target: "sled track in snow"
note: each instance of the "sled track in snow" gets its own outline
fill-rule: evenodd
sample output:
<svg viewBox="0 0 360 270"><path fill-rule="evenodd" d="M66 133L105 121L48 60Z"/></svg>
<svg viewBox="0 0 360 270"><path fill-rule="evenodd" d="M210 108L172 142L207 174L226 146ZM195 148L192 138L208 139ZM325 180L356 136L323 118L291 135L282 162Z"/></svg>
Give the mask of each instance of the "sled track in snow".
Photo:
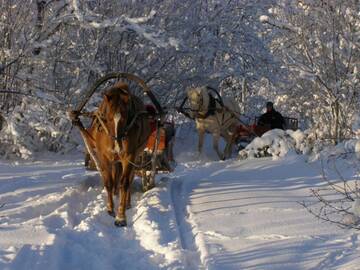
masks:
<svg viewBox="0 0 360 270"><path fill-rule="evenodd" d="M214 269L259 269L259 265L274 269L359 269L359 236L357 232L345 231L320 224L295 203L300 198L307 198L309 187L319 186L321 178L314 165L306 163L301 159L295 157L276 161L265 159L252 161L192 162L178 166L176 172L170 176L159 179L154 189L142 194L140 181L134 183L132 196L133 208L128 211L129 227L119 229L113 225L113 218L106 213L106 195L98 175L84 171L82 161L68 161L54 162L50 160L34 164L16 166L0 163L0 204L6 203L0 210L0 269L18 270L27 268L36 270L49 269L57 270L70 269L88 270L103 269L113 270L121 268L145 270Z"/></svg>
<svg viewBox="0 0 360 270"><path fill-rule="evenodd" d="M187 203L185 200L183 189L183 182L179 179L175 179L170 183L171 197L175 217L182 249L184 250L187 262L186 262L189 269L205 269L201 262L199 252L195 240L196 235L193 234L192 226L188 221L190 216L188 210L186 209Z"/></svg>
<svg viewBox="0 0 360 270"><path fill-rule="evenodd" d="M116 228L113 224L113 218L106 213L106 207L105 203L106 195L103 190L99 176L95 174L86 172L75 162L63 162L59 165L50 161L46 161L35 165L18 167L2 164L3 170L0 174L1 185L0 202L7 202L0 212L0 269L18 270L27 268L36 270L45 269L59 270L64 269L111 269L126 268L133 269L134 265L138 269L158 269L157 265L150 260L150 253L143 249L135 238L135 234L132 227L122 229ZM135 192L134 201L140 197L140 192ZM129 218L131 218L133 210L129 210ZM135 263L133 257L138 257Z"/></svg>

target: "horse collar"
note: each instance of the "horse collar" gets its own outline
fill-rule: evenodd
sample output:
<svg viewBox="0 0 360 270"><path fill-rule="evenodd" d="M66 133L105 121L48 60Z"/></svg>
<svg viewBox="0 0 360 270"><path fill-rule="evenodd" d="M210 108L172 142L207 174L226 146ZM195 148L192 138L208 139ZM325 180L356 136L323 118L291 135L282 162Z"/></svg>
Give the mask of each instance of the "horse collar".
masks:
<svg viewBox="0 0 360 270"><path fill-rule="evenodd" d="M205 118L211 115L214 115L216 110L216 101L214 97L210 94L209 95L209 101L207 113L206 112Z"/></svg>
<svg viewBox="0 0 360 270"><path fill-rule="evenodd" d="M133 108L135 106L131 98L130 97L129 102L127 108L127 120L125 126L121 128L119 133L117 137L114 136L114 140L125 140L128 136L128 132L132 126L133 124L133 118L136 116Z"/></svg>
<svg viewBox="0 0 360 270"><path fill-rule="evenodd" d="M214 97L210 94L208 94L209 96L209 102L208 107L206 113L202 114L199 110L198 113L198 118L205 119L210 116L215 114L216 110L216 101Z"/></svg>

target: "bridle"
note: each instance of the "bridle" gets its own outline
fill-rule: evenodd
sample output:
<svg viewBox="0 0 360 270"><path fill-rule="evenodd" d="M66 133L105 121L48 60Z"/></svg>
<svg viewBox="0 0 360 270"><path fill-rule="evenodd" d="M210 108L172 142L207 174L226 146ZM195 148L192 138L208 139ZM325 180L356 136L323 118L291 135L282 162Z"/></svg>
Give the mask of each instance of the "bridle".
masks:
<svg viewBox="0 0 360 270"><path fill-rule="evenodd" d="M218 106L217 108L217 103L219 104L221 108L220 110L223 110L224 107L222 101L220 101L215 98L209 93L207 93L208 95L208 104L206 110L207 111L201 111L200 108L202 108L204 104L204 94L203 92L200 96L199 100L197 103L199 104L198 109L192 109L190 106L189 110L194 113L194 117L204 119L211 115L212 115L216 112L214 111L219 111Z"/></svg>
<svg viewBox="0 0 360 270"><path fill-rule="evenodd" d="M197 97L197 100L195 101L195 100L190 100L190 106L189 110L194 114L195 118L199 117L200 116L204 113L206 114L206 112L201 113L203 112L201 110L204 104L204 98L202 93L200 91L199 95L198 93L196 93ZM197 107L198 108L194 108L193 104L196 103Z"/></svg>
<svg viewBox="0 0 360 270"><path fill-rule="evenodd" d="M107 121L104 115L104 113L99 112L101 111L97 111L93 114L98 121L100 125L108 136L114 141L121 141L127 139L128 135L128 133L134 125L140 116L149 115L149 112L145 111L140 111L135 113L135 114L132 118L131 115L131 106L128 106L127 111L127 120L126 124L122 127L121 126L120 132L118 132L117 136L112 134L106 124ZM130 117L132 119L129 121Z"/></svg>
<svg viewBox="0 0 360 270"><path fill-rule="evenodd" d="M139 117L143 116L147 116L152 115L147 111L140 111L136 113L135 113L134 117L132 117L131 121L127 121L127 124L123 127L121 128L121 132L119 132L117 136L111 134L107 125L106 124L106 120L104 114L103 114L98 111L97 110L94 114L95 118L98 120L100 125L108 136L115 142L115 145L120 143L128 138L128 133L134 125ZM160 121L157 116L156 124L156 142L153 147L152 152L154 156L147 162L145 164L141 163L139 164L135 163L128 159L127 160L130 164L136 168L140 169L144 168L153 162L153 158L155 158L156 154L156 150L158 146L159 135ZM120 155L124 152L120 148L118 154ZM141 143L145 143L148 139L147 137L144 142ZM128 113L130 109L128 107ZM129 112L128 115L129 117ZM160 113L159 116L161 115Z"/></svg>

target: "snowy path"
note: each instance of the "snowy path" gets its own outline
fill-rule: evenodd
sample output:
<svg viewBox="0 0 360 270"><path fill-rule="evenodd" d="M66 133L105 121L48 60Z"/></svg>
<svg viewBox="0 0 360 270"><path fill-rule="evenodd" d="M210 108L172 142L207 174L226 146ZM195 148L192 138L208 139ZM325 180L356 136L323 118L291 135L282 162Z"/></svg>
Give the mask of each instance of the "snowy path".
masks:
<svg viewBox="0 0 360 270"><path fill-rule="evenodd" d="M40 162L36 164L29 164L16 167L1 165L0 182L1 190L0 201L7 204L0 211L0 269L117 269L121 266L132 265L139 269L159 269L149 259L150 254L143 249L135 238L132 226L122 230L114 230L113 221L105 212L104 196L98 176L93 173L85 173L81 162L60 161L56 163L50 162ZM141 195L137 193L134 197L138 200Z"/></svg>
<svg viewBox="0 0 360 270"><path fill-rule="evenodd" d="M0 204L6 203L0 210L0 269L140 269L360 269L358 234L352 231L341 230L334 226L319 222L307 213L297 202L306 199L310 188L322 183L317 163L308 164L300 157L291 157L285 160L274 161L269 159L242 161L232 160L224 162L190 162L179 165L175 173L158 181L156 188L144 194L140 193L138 184L134 185L133 209L128 212L129 227L120 229L113 226L113 219L106 214L104 201L105 195L97 174L84 171L80 158L73 162L74 157L63 160L51 160L15 165L0 162Z"/></svg>
<svg viewBox="0 0 360 270"><path fill-rule="evenodd" d="M188 188L188 213L195 237L195 241L198 245L201 255L201 260L206 269L360 269L358 255L360 249L358 236L355 232L341 230L334 226L319 222L307 213L298 203L304 200L309 193L309 189L321 183L321 177L316 164L307 164L300 158L292 158L285 160L275 161L263 159L255 161L233 161L224 163L220 168L218 164L209 164L201 169L201 175L197 169L185 177L198 180Z"/></svg>

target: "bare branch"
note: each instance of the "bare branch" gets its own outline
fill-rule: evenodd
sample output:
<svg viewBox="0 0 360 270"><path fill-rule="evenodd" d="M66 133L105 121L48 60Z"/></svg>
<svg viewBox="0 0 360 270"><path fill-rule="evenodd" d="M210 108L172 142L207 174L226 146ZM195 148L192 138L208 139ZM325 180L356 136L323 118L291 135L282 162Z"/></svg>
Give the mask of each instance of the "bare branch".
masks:
<svg viewBox="0 0 360 270"><path fill-rule="evenodd" d="M317 218L324 221L335 224L342 228L352 228L360 231L360 217L355 216L352 209L354 201L353 195L358 196L359 190L358 180L356 180L353 186L350 185L348 180L343 177L335 165L334 168L338 175L342 183L342 187L328 180L326 176L323 162L321 162L323 179L329 184L325 188L313 189L310 190L312 198L316 199L315 202L306 202L304 201L300 203L308 212Z"/></svg>

